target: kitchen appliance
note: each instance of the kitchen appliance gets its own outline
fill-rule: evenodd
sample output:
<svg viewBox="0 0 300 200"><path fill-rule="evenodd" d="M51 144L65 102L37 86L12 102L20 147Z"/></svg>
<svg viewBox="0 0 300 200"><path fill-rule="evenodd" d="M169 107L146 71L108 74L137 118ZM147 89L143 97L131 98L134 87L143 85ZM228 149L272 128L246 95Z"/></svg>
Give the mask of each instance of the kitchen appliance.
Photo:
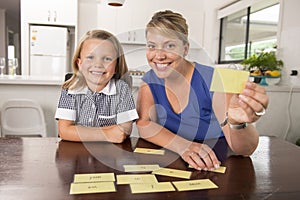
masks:
<svg viewBox="0 0 300 200"><path fill-rule="evenodd" d="M30 25L30 59L29 61L30 65L29 70L29 74L35 76L39 76L58 77L63 78L68 71L70 61L69 57L70 53L68 27L43 26L35 25Z"/></svg>

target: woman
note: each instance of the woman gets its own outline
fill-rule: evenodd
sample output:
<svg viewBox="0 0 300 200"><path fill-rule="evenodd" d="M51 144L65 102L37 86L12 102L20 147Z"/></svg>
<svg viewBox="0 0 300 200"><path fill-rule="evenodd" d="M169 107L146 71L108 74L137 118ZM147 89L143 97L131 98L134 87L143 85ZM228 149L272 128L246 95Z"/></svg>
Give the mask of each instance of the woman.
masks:
<svg viewBox="0 0 300 200"><path fill-rule="evenodd" d="M228 144L233 151L238 154L247 156L252 154L258 145L258 134L254 126L250 124L258 120L261 115L263 115L268 104L268 98L264 88L251 82L247 82L244 89L240 95L234 94L214 93L209 91L214 68L189 61L184 57L188 54L189 47L188 36L188 26L181 14L169 10L155 13L146 28L147 50L146 57L152 69L143 76L143 83L140 88L137 105L139 116L137 124L141 137L151 142L171 150L177 153L188 163L197 170L212 170L220 166L220 162L216 156L215 152L208 146L200 142L206 139L225 137Z"/></svg>

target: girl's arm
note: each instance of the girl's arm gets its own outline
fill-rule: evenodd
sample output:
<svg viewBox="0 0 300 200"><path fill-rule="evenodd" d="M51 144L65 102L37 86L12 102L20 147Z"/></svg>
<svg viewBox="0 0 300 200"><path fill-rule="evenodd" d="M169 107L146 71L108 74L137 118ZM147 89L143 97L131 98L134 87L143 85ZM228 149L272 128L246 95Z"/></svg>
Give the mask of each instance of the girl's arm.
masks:
<svg viewBox="0 0 300 200"><path fill-rule="evenodd" d="M89 141L106 141L116 143L120 143L124 141L131 133L132 129L132 121L127 122L120 124L102 127L87 127L79 125L75 125L73 121L60 119L58 121L58 130L60 138L64 140L79 142L82 141L82 142Z"/></svg>

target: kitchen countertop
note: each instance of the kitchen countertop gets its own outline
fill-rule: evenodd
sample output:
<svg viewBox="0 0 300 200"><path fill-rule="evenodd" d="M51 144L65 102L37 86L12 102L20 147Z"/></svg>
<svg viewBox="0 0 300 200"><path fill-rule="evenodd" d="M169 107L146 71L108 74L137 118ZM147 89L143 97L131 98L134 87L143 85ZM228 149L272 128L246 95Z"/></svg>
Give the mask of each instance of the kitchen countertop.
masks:
<svg viewBox="0 0 300 200"><path fill-rule="evenodd" d="M300 86L296 85L298 86L286 85L274 85L270 86L264 86L266 87L266 91L269 92L300 92Z"/></svg>
<svg viewBox="0 0 300 200"><path fill-rule="evenodd" d="M0 84L15 84L40 85L61 85L64 81L64 76L63 78L59 77L48 77L21 75L14 75L16 76L8 75L3 75L1 76L0 77ZM268 92L289 92L293 91L294 92L300 92L300 86L282 85L275 85L271 86L266 86L267 93ZM138 88L140 85L142 76L138 75L132 75L133 79L133 87Z"/></svg>
<svg viewBox="0 0 300 200"><path fill-rule="evenodd" d="M0 84L17 84L38 85L62 85L62 84L64 81L64 79L59 77L48 77L42 76L44 77L38 76L18 75L13 76L11 75L3 75L1 76L0 77ZM139 84L140 86L142 76L137 75L133 75L133 87L139 87Z"/></svg>
<svg viewBox="0 0 300 200"><path fill-rule="evenodd" d="M1 75L0 78L0 84L19 84L38 85L62 85L62 84L64 81L64 76L63 78L59 77L53 77L39 76L35 76L17 75Z"/></svg>

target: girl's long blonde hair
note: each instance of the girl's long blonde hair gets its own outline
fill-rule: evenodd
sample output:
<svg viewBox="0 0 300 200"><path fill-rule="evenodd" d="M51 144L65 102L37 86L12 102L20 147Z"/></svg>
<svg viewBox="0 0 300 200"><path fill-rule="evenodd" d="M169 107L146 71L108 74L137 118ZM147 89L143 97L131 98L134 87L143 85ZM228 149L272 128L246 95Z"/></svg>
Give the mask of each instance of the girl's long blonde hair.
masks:
<svg viewBox="0 0 300 200"><path fill-rule="evenodd" d="M128 68L126 63L123 49L120 43L116 37L112 34L104 30L91 30L86 33L81 39L74 53L72 60L72 65L73 73L72 77L68 80L66 80L62 86L63 89L73 89L82 88L86 86L86 82L83 76L79 70L79 68L77 62L78 58L80 58L80 55L82 48L84 42L89 39L97 39L106 40L110 41L113 45L117 53L117 61L115 69L116 69L115 73L113 77L113 78L118 79L122 79L130 85L131 87L131 83L127 71L128 73Z"/></svg>

